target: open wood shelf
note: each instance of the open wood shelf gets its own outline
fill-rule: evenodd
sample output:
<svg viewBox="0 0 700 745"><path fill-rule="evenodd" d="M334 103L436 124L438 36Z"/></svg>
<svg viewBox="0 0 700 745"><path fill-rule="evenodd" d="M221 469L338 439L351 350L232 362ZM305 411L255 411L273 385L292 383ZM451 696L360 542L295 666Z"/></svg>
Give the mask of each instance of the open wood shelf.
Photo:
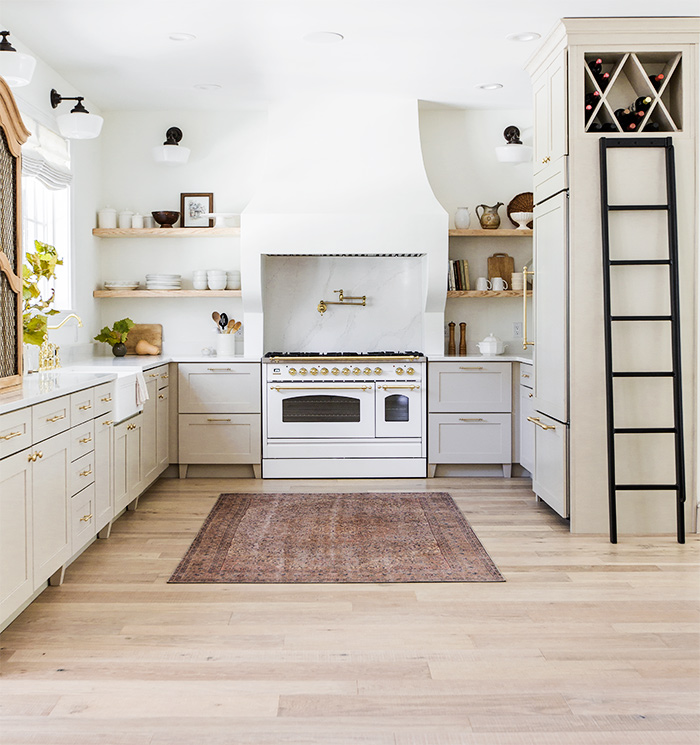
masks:
<svg viewBox="0 0 700 745"><path fill-rule="evenodd" d="M489 291L447 291L447 298L485 298L508 297L512 297L523 298L523 291L519 290ZM532 290L529 290L525 293L528 297L532 296Z"/></svg>
<svg viewBox="0 0 700 745"><path fill-rule="evenodd" d="M241 290L95 290L92 297L99 298L156 298L156 297L173 299L187 297L204 297L208 298L217 297L241 297Z"/></svg>
<svg viewBox="0 0 700 745"><path fill-rule="evenodd" d="M493 230L483 229L450 229L448 232L450 237L473 237L502 238L509 237L516 238L533 236L533 230L529 229L497 229Z"/></svg>
<svg viewBox="0 0 700 745"><path fill-rule="evenodd" d="M92 234L97 237L104 238L170 238L203 237L214 238L240 235L240 227L218 228L162 228L133 228L123 229L119 228L105 229L96 228L92 230Z"/></svg>

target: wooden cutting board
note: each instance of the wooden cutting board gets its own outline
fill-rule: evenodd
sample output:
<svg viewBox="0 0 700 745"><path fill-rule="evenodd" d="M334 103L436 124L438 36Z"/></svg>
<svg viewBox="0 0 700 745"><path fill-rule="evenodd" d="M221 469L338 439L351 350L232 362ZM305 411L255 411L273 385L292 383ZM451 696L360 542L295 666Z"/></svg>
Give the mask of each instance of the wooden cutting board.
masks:
<svg viewBox="0 0 700 745"><path fill-rule="evenodd" d="M127 348L126 355L136 355L135 348L137 342L143 339L157 347L160 352L162 349L162 324L135 324L129 331L127 339L125 343Z"/></svg>
<svg viewBox="0 0 700 745"><path fill-rule="evenodd" d="M502 277L510 287L511 275L514 271L514 259L510 255L503 253L496 253L488 258L488 279L491 280L495 277Z"/></svg>

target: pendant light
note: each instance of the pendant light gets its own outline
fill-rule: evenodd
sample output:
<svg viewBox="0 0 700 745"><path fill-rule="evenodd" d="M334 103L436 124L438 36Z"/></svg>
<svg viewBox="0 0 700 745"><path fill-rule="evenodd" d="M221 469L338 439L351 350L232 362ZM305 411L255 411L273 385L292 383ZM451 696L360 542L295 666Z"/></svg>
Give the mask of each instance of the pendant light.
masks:
<svg viewBox="0 0 700 745"><path fill-rule="evenodd" d="M74 100L78 102L70 112L56 117L57 122L61 135L69 139L92 139L99 136L103 122L103 118L97 115L91 114L84 108L82 96L72 97L63 97L53 88L50 95L51 104L54 109L64 100Z"/></svg>
<svg viewBox="0 0 700 745"><path fill-rule="evenodd" d="M504 146L496 147L496 157L501 162L515 163L513 164L528 162L532 159L532 148L523 144L520 139L520 130L515 126L511 125L506 128L503 134L507 144Z"/></svg>
<svg viewBox="0 0 700 745"><path fill-rule="evenodd" d="M36 64L36 60L29 55L17 52L15 48L11 45L7 38L9 31L0 31L2 38L0 42L0 75L7 83L11 87L19 87L24 86L30 83Z"/></svg>
<svg viewBox="0 0 700 745"><path fill-rule="evenodd" d="M180 147L179 143L183 135L182 131L177 127L170 127L166 133L166 139L163 145L154 147L152 149L153 158L155 162L170 166L178 166L187 163L191 150L185 147Z"/></svg>

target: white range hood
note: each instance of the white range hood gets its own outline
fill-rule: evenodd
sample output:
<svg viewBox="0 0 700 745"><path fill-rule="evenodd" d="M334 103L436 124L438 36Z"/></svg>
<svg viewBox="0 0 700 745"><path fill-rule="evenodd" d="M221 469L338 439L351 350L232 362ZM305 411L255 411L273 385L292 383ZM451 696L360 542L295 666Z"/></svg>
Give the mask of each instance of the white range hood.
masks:
<svg viewBox="0 0 700 745"><path fill-rule="evenodd" d="M246 327L246 355L255 356L264 352L264 309L281 298L265 296L264 257L279 256L329 257L392 256L413 257L420 266L422 296L410 298L422 319L422 351L434 354L443 352L443 322L447 258L448 215L432 193L424 168L420 140L417 100L360 100L346 97L313 101L306 100L277 105L270 110L267 160L260 186L241 216L241 259ZM390 291L371 299L376 310L381 302L391 302ZM346 294L363 293L361 288L344 287ZM332 314L326 314L326 329L330 329ZM353 316L368 322L372 314ZM302 324L318 320L310 315ZM325 290L333 300L333 288Z"/></svg>

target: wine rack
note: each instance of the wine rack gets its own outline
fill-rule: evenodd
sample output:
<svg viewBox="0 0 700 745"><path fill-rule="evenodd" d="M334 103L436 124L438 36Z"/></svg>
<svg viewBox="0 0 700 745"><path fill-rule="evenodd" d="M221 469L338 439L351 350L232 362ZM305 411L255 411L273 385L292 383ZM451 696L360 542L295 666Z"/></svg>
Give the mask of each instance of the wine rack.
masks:
<svg viewBox="0 0 700 745"><path fill-rule="evenodd" d="M682 53L664 52L585 53L584 86L586 98L581 103L585 131L599 133L612 132L637 134L641 133L676 132L682 131ZM629 130L619 121L614 112L627 109L639 98L650 98L643 116L635 116L633 129ZM587 111L586 104L592 105ZM597 75L595 69L601 68Z"/></svg>

